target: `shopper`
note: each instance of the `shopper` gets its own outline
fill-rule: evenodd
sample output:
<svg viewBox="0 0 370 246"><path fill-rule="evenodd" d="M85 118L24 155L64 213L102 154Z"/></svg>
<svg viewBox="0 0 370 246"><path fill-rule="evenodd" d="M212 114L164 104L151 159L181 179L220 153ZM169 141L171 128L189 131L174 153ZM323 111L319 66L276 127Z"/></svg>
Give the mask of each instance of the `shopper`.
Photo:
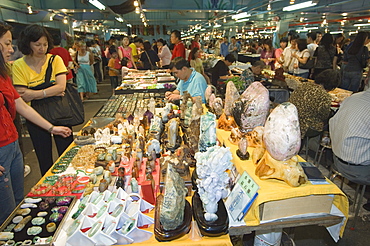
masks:
<svg viewBox="0 0 370 246"><path fill-rule="evenodd" d="M171 72L173 72L176 77L180 79L179 83L176 90L172 92L168 91L165 94L166 99L170 101L175 101L181 99L184 91L187 91L193 98L197 96L201 96L204 104L205 102L205 91L207 87L207 84L203 76L197 72L192 68L190 68L188 61L181 57L176 57L171 62L170 66Z"/></svg>
<svg viewBox="0 0 370 246"><path fill-rule="evenodd" d="M50 80L50 86L45 89L37 89L45 83L45 75L49 60L52 55L47 53L52 47L52 40L50 35L44 27L37 25L29 25L19 34L18 47L25 56L14 62L12 69L13 82L18 92L21 96L23 100L32 104L37 102L41 103L43 99L55 96L64 96L66 84L66 76L67 70L61 57L56 56L52 64L52 72ZM53 163L52 152L52 141L50 131L45 131L46 127L40 127L27 119L26 124L37 156L42 176L49 170ZM54 135L54 139L57 149L59 155L61 155L73 141L73 137L71 134L66 138Z"/></svg>
<svg viewBox="0 0 370 246"><path fill-rule="evenodd" d="M141 51L140 51L143 47L143 40L141 38L137 37L135 37L132 43L130 43L129 47L131 47L131 50L134 61L136 64L139 60Z"/></svg>
<svg viewBox="0 0 370 246"><path fill-rule="evenodd" d="M160 60L156 52L153 50L151 45L149 41L144 41L144 45L143 43L144 48L144 52L141 53L140 60L142 61L144 70L154 70L158 68L158 66L157 64Z"/></svg>
<svg viewBox="0 0 370 246"><path fill-rule="evenodd" d="M309 69L299 68L300 64L304 65L305 64L307 63L310 56L309 50L307 48L307 40L305 39L298 39L297 41L297 45L298 51L292 54L292 56L294 59L293 64L294 62L293 68L294 66L294 76L296 76L304 78L308 78L309 74Z"/></svg>
<svg viewBox="0 0 370 246"><path fill-rule="evenodd" d="M181 35L180 31L176 30L173 30L171 34L171 43L174 44L174 48L172 52L172 55L171 60L172 60L177 57L181 57L185 59L186 59L185 54L185 46L183 42L181 40Z"/></svg>
<svg viewBox="0 0 370 246"><path fill-rule="evenodd" d="M311 32L307 34L307 49L308 49L310 53L310 57L313 57L315 51L318 46L315 42L315 41L317 37L316 32Z"/></svg>
<svg viewBox="0 0 370 246"><path fill-rule="evenodd" d="M244 83L244 88L242 89L245 89L252 83L256 81L260 81L262 77L261 78L262 73L261 75L262 70L265 68L265 63L262 61L258 60L253 63L252 66L244 70L241 75L240 78Z"/></svg>
<svg viewBox="0 0 370 246"><path fill-rule="evenodd" d="M93 68L94 66L94 76L96 79L98 83L102 83L102 80L103 78L101 69L102 57L101 49L97 42L98 41L92 40L91 43L90 51L91 51L94 57Z"/></svg>
<svg viewBox="0 0 370 246"><path fill-rule="evenodd" d="M200 34L196 34L194 37L194 38L191 42L190 50L194 50L192 49L195 48L195 47L199 49L200 51L201 47L200 42L199 43L200 38Z"/></svg>
<svg viewBox="0 0 370 246"><path fill-rule="evenodd" d="M231 76L232 74L229 68L230 65L236 61L234 56L232 54L228 54L225 58L224 60L219 60L216 64L211 70L212 78L212 85L213 85L217 88L219 88L218 83L219 78L220 80L220 76L225 76L229 75Z"/></svg>
<svg viewBox="0 0 370 246"><path fill-rule="evenodd" d="M113 91L113 95L114 95L115 87L116 89L119 84L119 81L118 81L120 73L121 66L120 61L118 57L118 53L117 52L113 52L111 55L111 58L108 63L110 81L111 83L111 87ZM127 57L124 57L122 60L126 59L126 65L128 64L127 61Z"/></svg>
<svg viewBox="0 0 370 246"><path fill-rule="evenodd" d="M126 36L125 35L122 39L122 45L118 47L118 57L119 61L123 59L125 56L128 60L128 64L126 65L130 68L134 68L137 69L136 64L135 64L132 52L132 48L129 45L129 38Z"/></svg>
<svg viewBox="0 0 370 246"><path fill-rule="evenodd" d="M266 39L263 45L263 50L262 50L260 59L265 62L266 66L270 66L270 69L272 70L276 69L275 68L274 64L276 59L275 56L275 49L273 48L271 39Z"/></svg>
<svg viewBox="0 0 370 246"><path fill-rule="evenodd" d="M280 57L280 63L282 63L284 71L292 75L293 75L294 71L294 65L293 58L292 54L296 53L298 51L297 42L298 36L293 36L291 37L290 46L285 49L284 50Z"/></svg>
<svg viewBox="0 0 370 246"><path fill-rule="evenodd" d="M220 50L220 54L222 57L226 57L229 53L228 49L229 45L228 37L226 35L223 39L223 44L222 42Z"/></svg>
<svg viewBox="0 0 370 246"><path fill-rule="evenodd" d="M288 101L292 103L297 107L300 129L302 140L305 136L312 137L319 135L324 129L324 127L327 123L330 114L331 100L331 96L327 93L340 85L340 72L332 69L328 69L319 74L315 80L315 83L302 83L297 89L293 91Z"/></svg>
<svg viewBox="0 0 370 246"><path fill-rule="evenodd" d="M51 37L53 38L53 42L54 48L53 48L48 52L51 54L55 55L59 55L63 60L64 64L66 67L68 71L66 76L67 82L73 82L73 75L72 73L73 61L71 57L69 52L64 48L60 46L61 44L61 38L59 34L55 34Z"/></svg>
<svg viewBox="0 0 370 246"><path fill-rule="evenodd" d="M219 56L220 56L220 48L221 42L219 38L216 38L214 46L214 53L213 53L216 57Z"/></svg>
<svg viewBox="0 0 370 246"><path fill-rule="evenodd" d="M90 93L97 93L97 88L96 81L93 74L91 66L93 63L94 58L92 53L88 51L85 42L81 41L78 45L75 62L76 72L76 80L81 99L83 101L90 98Z"/></svg>
<svg viewBox="0 0 370 246"><path fill-rule="evenodd" d="M158 52L158 56L160 59L160 67L164 69L170 68L169 67L169 65L171 61L171 57L172 55L167 45L165 40L161 39L158 39L157 42Z"/></svg>
<svg viewBox="0 0 370 246"><path fill-rule="evenodd" d="M275 49L275 69L278 68L280 68L282 65L280 58L282 53L283 53L284 49L286 48L288 43L288 39L285 37L283 37L280 41L280 47L277 49Z"/></svg>
<svg viewBox="0 0 370 246"><path fill-rule="evenodd" d="M327 69L337 69L337 58L338 54L336 49L333 45L333 37L330 33L326 33L322 38L319 45L315 51L314 56L315 60L315 64L313 74L313 78L314 78L323 71Z"/></svg>
<svg viewBox="0 0 370 246"><path fill-rule="evenodd" d="M189 55L190 59L190 66L195 69L198 73L202 74L206 80L207 84L211 83L209 77L205 74L202 60L200 58L199 59L201 50L199 48L195 47L194 47Z"/></svg>
<svg viewBox="0 0 370 246"><path fill-rule="evenodd" d="M363 75L363 69L367 66L369 57L369 49L365 46L369 41L367 32L359 32L356 36L353 42L349 45L344 54L342 69L342 77L343 75L342 81L341 88L355 92L359 90Z"/></svg>
<svg viewBox="0 0 370 246"><path fill-rule="evenodd" d="M0 22L0 47L1 51L0 60L0 129L0 136L0 195L1 199L0 208L0 224L2 224L15 208L23 199L24 195L24 173L22 153L21 153L18 142L18 134L14 125L13 121L17 112L38 126L46 132L63 137L70 137L72 132L70 128L64 127L54 126L43 118L32 108L24 102L12 85L12 82L10 78L7 63L13 51L12 42L11 26L5 23ZM60 77L65 77L64 73L57 76Z"/></svg>
<svg viewBox="0 0 370 246"><path fill-rule="evenodd" d="M241 46L237 41L235 37L236 36L232 36L231 38L231 42L228 48L229 53L233 55L234 56L236 61L238 60L238 52L242 51L241 50Z"/></svg>

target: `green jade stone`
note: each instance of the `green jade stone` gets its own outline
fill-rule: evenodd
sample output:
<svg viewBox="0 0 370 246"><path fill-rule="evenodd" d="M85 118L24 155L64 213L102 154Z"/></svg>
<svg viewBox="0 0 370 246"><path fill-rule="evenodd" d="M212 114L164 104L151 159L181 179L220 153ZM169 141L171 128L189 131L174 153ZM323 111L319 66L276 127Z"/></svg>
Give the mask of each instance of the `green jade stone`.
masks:
<svg viewBox="0 0 370 246"><path fill-rule="evenodd" d="M111 216L116 217L120 215L123 210L124 209L123 204L120 204L116 206L111 215Z"/></svg>
<svg viewBox="0 0 370 246"><path fill-rule="evenodd" d="M72 224L67 230L67 235L68 237L72 235L80 226L81 225L81 221L79 220L75 220Z"/></svg>

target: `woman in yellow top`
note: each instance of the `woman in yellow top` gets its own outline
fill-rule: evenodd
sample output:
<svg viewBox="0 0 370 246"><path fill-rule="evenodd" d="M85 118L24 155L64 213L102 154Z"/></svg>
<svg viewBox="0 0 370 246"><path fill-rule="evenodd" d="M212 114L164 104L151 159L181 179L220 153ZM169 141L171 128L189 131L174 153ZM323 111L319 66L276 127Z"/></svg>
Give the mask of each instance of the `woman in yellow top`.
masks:
<svg viewBox="0 0 370 246"><path fill-rule="evenodd" d="M201 59L199 58L201 50L197 47L194 47L189 55L190 65L196 71L204 76L206 80L207 84L210 84L210 80L208 76L205 74L203 64Z"/></svg>
<svg viewBox="0 0 370 246"><path fill-rule="evenodd" d="M67 70L61 57L56 56L52 64L52 72L50 80L50 85L45 89L37 90L31 89L44 83L45 75L48 64L51 54L47 54L53 45L52 39L50 35L44 27L37 25L30 25L21 32L18 41L18 45L19 49L25 56L15 61L12 68L13 80L13 84L24 101L31 102L34 100L41 100L48 97L59 96L64 96L66 84L66 76ZM49 170L53 163L52 150L51 134L47 131L27 120L27 127L33 143L40 167L42 176ZM73 141L73 135L66 138L59 136L53 135L59 155L61 155L64 151Z"/></svg>

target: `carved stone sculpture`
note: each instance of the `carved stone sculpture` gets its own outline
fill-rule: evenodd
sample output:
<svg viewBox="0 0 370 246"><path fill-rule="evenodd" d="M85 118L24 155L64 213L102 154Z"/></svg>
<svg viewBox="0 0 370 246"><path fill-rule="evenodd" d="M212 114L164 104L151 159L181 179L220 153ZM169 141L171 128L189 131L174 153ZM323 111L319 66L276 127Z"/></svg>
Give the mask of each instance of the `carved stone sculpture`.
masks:
<svg viewBox="0 0 370 246"><path fill-rule="evenodd" d="M233 103L237 100L238 100L240 96L237 89L234 84L234 83L230 81L230 82L227 83L226 89L225 102L224 111L227 116L228 116L232 115L232 111Z"/></svg>
<svg viewBox="0 0 370 246"><path fill-rule="evenodd" d="M254 82L242 93L241 99L235 102L232 111L235 120L238 125L241 132L245 133L252 130L257 126L262 126L265 124L266 118L269 112L269 107L270 103L268 90L259 82Z"/></svg>
<svg viewBox="0 0 370 246"><path fill-rule="evenodd" d="M296 187L307 182L307 177L304 172L301 166L299 165L297 156L293 156L292 158L285 161L279 161L272 158L268 151L265 151L264 155L259 162L257 167L254 173L261 179L269 179L273 178L285 181L288 184L293 187Z"/></svg>
<svg viewBox="0 0 370 246"><path fill-rule="evenodd" d="M234 117L232 116L226 116L226 114L222 114L219 118L217 128L222 129L227 131L231 131L232 128L236 128L237 126L237 125L234 120Z"/></svg>
<svg viewBox="0 0 370 246"><path fill-rule="evenodd" d="M204 216L207 221L215 221L218 217L216 213L218 209L218 201L221 199L226 197L228 193L227 186L229 180L229 176L225 171L231 168L232 164L232 155L229 148L222 147L216 146L208 148L206 152L199 152L195 154L195 158L197 161L197 167L196 171L198 176L197 183L198 188L198 192L202 201L205 212Z"/></svg>
<svg viewBox="0 0 370 246"><path fill-rule="evenodd" d="M187 189L185 188L185 184L183 179L179 175L173 168L170 163L167 168L165 187L165 191L162 204L161 205L160 221L162 225L165 230L173 230L177 228L182 222L183 224L185 201L185 197L187 193Z"/></svg>
<svg viewBox="0 0 370 246"><path fill-rule="evenodd" d="M207 147L210 147L216 145L216 116L213 114L209 112L205 113L207 114L201 116L200 125L199 149L200 152L206 151Z"/></svg>

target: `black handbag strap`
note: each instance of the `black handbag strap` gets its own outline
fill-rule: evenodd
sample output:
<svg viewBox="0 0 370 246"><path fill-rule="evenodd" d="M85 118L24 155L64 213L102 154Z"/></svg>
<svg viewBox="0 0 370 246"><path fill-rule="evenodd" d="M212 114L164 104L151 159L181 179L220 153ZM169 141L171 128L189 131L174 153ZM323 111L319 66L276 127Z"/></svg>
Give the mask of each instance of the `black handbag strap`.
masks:
<svg viewBox="0 0 370 246"><path fill-rule="evenodd" d="M44 83L41 84L34 87L28 89L36 90L40 90L45 89L53 85L49 83L51 78L52 70L52 64L54 60L56 55L52 55L49 59L48 61L48 65L45 74Z"/></svg>
<svg viewBox="0 0 370 246"><path fill-rule="evenodd" d="M44 83L49 83L51 78L52 70L52 64L54 60L56 55L52 55L49 59L48 64L48 66L46 70L45 76Z"/></svg>

